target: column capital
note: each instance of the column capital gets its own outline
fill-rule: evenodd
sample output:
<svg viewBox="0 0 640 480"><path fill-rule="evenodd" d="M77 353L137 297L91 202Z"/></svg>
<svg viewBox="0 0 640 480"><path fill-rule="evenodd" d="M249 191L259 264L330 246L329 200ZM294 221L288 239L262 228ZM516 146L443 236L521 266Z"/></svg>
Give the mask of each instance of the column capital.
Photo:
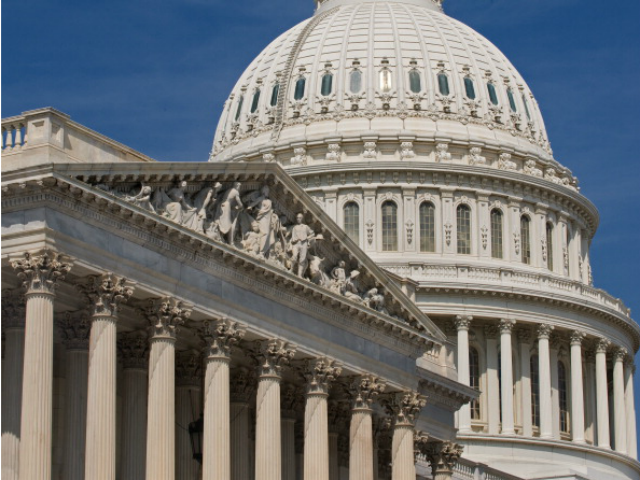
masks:
<svg viewBox="0 0 640 480"><path fill-rule="evenodd" d="M385 391L386 387L386 383L380 380L379 378L372 375L365 375L354 378L349 386L349 392L352 399L352 409L370 409L373 402L377 396Z"/></svg>
<svg viewBox="0 0 640 480"><path fill-rule="evenodd" d="M455 318L454 323L458 331L463 330L468 330L473 319L474 318L470 315L457 315Z"/></svg>
<svg viewBox="0 0 640 480"><path fill-rule="evenodd" d="M244 367L237 367L239 368L232 369L230 377L230 392L231 402L236 403L249 403L255 391L255 377L251 369Z"/></svg>
<svg viewBox="0 0 640 480"><path fill-rule="evenodd" d="M2 329L25 329L26 309L26 301L24 289L18 288L16 289L6 289L2 291Z"/></svg>
<svg viewBox="0 0 640 480"><path fill-rule="evenodd" d="M538 339L549 339L553 330L554 330L554 326L553 326L549 324L540 324L537 328L537 335Z"/></svg>
<svg viewBox="0 0 640 480"><path fill-rule="evenodd" d="M490 339L497 339L499 334L499 330L498 326L494 325L485 325L484 328L484 332L485 338Z"/></svg>
<svg viewBox="0 0 640 480"><path fill-rule="evenodd" d="M611 343L608 339L602 338L596 340L595 348L596 354L600 353L604 353L606 354L611 345Z"/></svg>
<svg viewBox="0 0 640 480"><path fill-rule="evenodd" d="M408 391L390 394L386 397L384 403L388 413L394 417L396 426L413 426L422 409L426 404L426 397L416 392Z"/></svg>
<svg viewBox="0 0 640 480"><path fill-rule="evenodd" d="M43 250L39 252L25 252L20 257L9 260L11 267L17 271L18 278L22 280L25 291L27 296L35 294L46 295L54 295L58 280L63 280L72 267L72 263L68 256L49 250Z"/></svg>
<svg viewBox="0 0 640 480"><path fill-rule="evenodd" d="M634 375L636 371L636 366L632 355L628 355L626 360L625 363L625 368L626 366L629 370L630 369L631 374Z"/></svg>
<svg viewBox="0 0 640 480"><path fill-rule="evenodd" d="M586 336L586 333L581 331L576 330L571 333L570 340L571 347L572 346L581 346Z"/></svg>
<svg viewBox="0 0 640 480"><path fill-rule="evenodd" d="M205 321L203 325L199 330L199 334L207 346L207 354L209 358L224 358L229 360L233 345L243 338L246 332L246 326L227 318Z"/></svg>
<svg viewBox="0 0 640 480"><path fill-rule="evenodd" d="M287 382L281 389L281 406L284 416L288 418L297 418L299 414L304 408L304 388Z"/></svg>
<svg viewBox="0 0 640 480"><path fill-rule="evenodd" d="M109 317L117 317L121 302L126 302L131 296L134 290L133 286L126 278L117 276L110 272L104 274L88 276L76 285L77 289L88 298L90 305L92 316Z"/></svg>
<svg viewBox="0 0 640 480"><path fill-rule="evenodd" d="M259 377L275 377L280 378L280 374L282 367L288 364L295 354L297 347L284 340L278 339L270 339L255 342L255 347L252 354L258 363L258 373Z"/></svg>
<svg viewBox="0 0 640 480"><path fill-rule="evenodd" d="M65 312L62 318L58 320L58 326L64 342L68 350L88 350L89 346L90 328L90 322L89 313L85 310L81 310L74 312Z"/></svg>
<svg viewBox="0 0 640 480"><path fill-rule="evenodd" d="M516 331L517 337L520 343L525 344L529 344L531 343L532 333L531 328L527 327L519 327Z"/></svg>
<svg viewBox="0 0 640 480"><path fill-rule="evenodd" d="M151 327L150 335L152 339L157 338L166 338L175 339L175 334L178 327L184 324L191 314L191 307L184 304L181 300L171 297L149 298L147 306L141 311L149 322Z"/></svg>
<svg viewBox="0 0 640 480"><path fill-rule="evenodd" d="M452 473L455 466L463 451L463 447L456 443L448 441L443 442L433 442L428 444L426 455L431 467L434 478L436 473Z"/></svg>
<svg viewBox="0 0 640 480"><path fill-rule="evenodd" d="M429 439L428 435L422 431L416 430L414 433L414 463L417 463L419 459L418 456L422 455L426 456L428 451Z"/></svg>
<svg viewBox="0 0 640 480"><path fill-rule="evenodd" d="M628 353L627 349L623 347L615 347L613 353L614 362L623 362L627 359Z"/></svg>
<svg viewBox="0 0 640 480"><path fill-rule="evenodd" d="M330 433L340 433L347 429L349 425L351 413L347 402L331 399L328 401L328 411L329 429Z"/></svg>
<svg viewBox="0 0 640 480"><path fill-rule="evenodd" d="M121 335L118 344L119 349L123 363L123 367L126 369L142 369L146 370L148 363L148 339L146 334L142 331L135 332L128 332Z"/></svg>
<svg viewBox="0 0 640 480"><path fill-rule="evenodd" d="M203 375L202 360L202 356L200 352L195 350L188 350L184 351L176 352L175 363L176 367L176 385L188 387L189 386L201 388Z"/></svg>
<svg viewBox="0 0 640 480"><path fill-rule="evenodd" d="M516 323L516 321L515 320L507 319L501 319L499 323L499 326L501 334L503 334L507 333L511 334L512 331Z"/></svg>
<svg viewBox="0 0 640 480"><path fill-rule="evenodd" d="M304 376L307 382L306 387L306 395L321 395L328 396L330 384L339 376L342 371L342 367L333 360L326 357L321 357L316 359L305 361Z"/></svg>

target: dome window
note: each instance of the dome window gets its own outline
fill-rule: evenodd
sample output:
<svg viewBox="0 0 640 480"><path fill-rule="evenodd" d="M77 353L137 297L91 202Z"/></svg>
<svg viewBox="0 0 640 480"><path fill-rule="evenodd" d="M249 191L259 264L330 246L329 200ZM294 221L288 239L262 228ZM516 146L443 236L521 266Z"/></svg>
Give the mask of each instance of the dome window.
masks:
<svg viewBox="0 0 640 480"><path fill-rule="evenodd" d="M437 77L439 90L440 94L444 96L449 96L450 92L448 77L445 73L439 73Z"/></svg>
<svg viewBox="0 0 640 480"><path fill-rule="evenodd" d="M475 87L474 84L473 79L469 77L465 77L464 79L464 83L465 91L467 98L474 100L476 97Z"/></svg>
<svg viewBox="0 0 640 480"><path fill-rule="evenodd" d="M361 91L362 87L362 73L358 70L353 70L350 75L350 90L352 94L357 94Z"/></svg>
<svg viewBox="0 0 640 480"><path fill-rule="evenodd" d="M521 259L524 264L531 264L531 254L530 223L530 219L524 215L521 217L520 226L521 252Z"/></svg>
<svg viewBox="0 0 640 480"><path fill-rule="evenodd" d="M552 271L554 267L553 261L554 249L554 236L553 232L554 228L552 222L546 222L546 236L547 258L547 268Z"/></svg>
<svg viewBox="0 0 640 480"><path fill-rule="evenodd" d="M325 73L322 77L321 84L321 95L324 96L328 96L332 93L333 74L329 73Z"/></svg>
<svg viewBox="0 0 640 480"><path fill-rule="evenodd" d="M258 87L255 92L252 101L250 112L250 113L254 114L258 109L261 91Z"/></svg>
<svg viewBox="0 0 640 480"><path fill-rule="evenodd" d="M382 205L381 209L382 221L382 251L398 251L398 232L397 209L397 205L392 201L385 201Z"/></svg>
<svg viewBox="0 0 640 480"><path fill-rule="evenodd" d="M517 107L516 105L514 96L512 91L511 88L508 88L507 91L508 98L511 110L514 112L517 112Z"/></svg>
<svg viewBox="0 0 640 480"><path fill-rule="evenodd" d="M409 81L410 89L412 93L420 93L422 89L421 82L421 78L420 73L416 70L411 70L409 73Z"/></svg>
<svg viewBox="0 0 640 480"><path fill-rule="evenodd" d="M499 105L496 89L494 84L488 81L487 86L490 102L494 105Z"/></svg>
<svg viewBox="0 0 640 480"><path fill-rule="evenodd" d="M490 214L491 224L491 252L492 258L503 258L503 215L501 211L497 209L493 209Z"/></svg>
<svg viewBox="0 0 640 480"><path fill-rule="evenodd" d="M471 254L471 210L469 206L463 204L458 206L456 211L457 229L457 254Z"/></svg>
<svg viewBox="0 0 640 480"><path fill-rule="evenodd" d="M420 205L419 212L420 240L420 252L435 252L435 206L430 202L424 202Z"/></svg>
<svg viewBox="0 0 640 480"><path fill-rule="evenodd" d="M531 117L530 113L525 95L523 93L522 98L522 99L525 110L526 115L529 121L531 121Z"/></svg>
<svg viewBox="0 0 640 480"><path fill-rule="evenodd" d="M243 104L244 96L240 96L238 101L236 113L235 118L235 122L238 122L241 114Z"/></svg>
<svg viewBox="0 0 640 480"><path fill-rule="evenodd" d="M359 244L360 222L360 209L358 204L353 201L349 201L343 208L343 224L345 232L356 244Z"/></svg>
<svg viewBox="0 0 640 480"><path fill-rule="evenodd" d="M379 80L380 78L380 89L381 91L386 93L391 91L392 87L392 78L391 73L389 70L385 69L380 71Z"/></svg>
<svg viewBox="0 0 640 480"><path fill-rule="evenodd" d="M294 100L301 100L304 96L305 92L306 80L304 77L299 77L295 84L294 96Z"/></svg>
<svg viewBox="0 0 640 480"><path fill-rule="evenodd" d="M270 104L271 107L275 107L277 105L279 93L280 85L279 83L275 83L273 86L271 95Z"/></svg>

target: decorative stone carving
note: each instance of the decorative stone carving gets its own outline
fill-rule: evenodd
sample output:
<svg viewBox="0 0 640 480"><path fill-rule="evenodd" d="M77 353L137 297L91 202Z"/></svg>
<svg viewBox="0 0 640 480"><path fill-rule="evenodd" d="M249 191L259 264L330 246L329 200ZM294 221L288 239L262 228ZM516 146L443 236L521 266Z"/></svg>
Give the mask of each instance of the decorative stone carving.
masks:
<svg viewBox="0 0 640 480"><path fill-rule="evenodd" d="M207 343L207 355L209 356L229 358L233 345L243 338L246 332L246 326L240 324L227 318L204 322L202 327L199 331L200 336Z"/></svg>
<svg viewBox="0 0 640 480"><path fill-rule="evenodd" d="M286 416L290 418L296 418L299 412L304 410L305 399L304 395L305 389L294 384L290 383L285 383L281 389L281 407Z"/></svg>
<svg viewBox="0 0 640 480"><path fill-rule="evenodd" d="M377 159L376 142L369 141L371 142L365 142L364 145L364 150L361 156L365 159Z"/></svg>
<svg viewBox="0 0 640 480"><path fill-rule="evenodd" d="M341 156L342 154L340 144L336 143L332 143L328 144L328 151L325 156L326 161L330 161L339 162L341 161Z"/></svg>
<svg viewBox="0 0 640 480"><path fill-rule="evenodd" d="M306 148L302 147L295 147L294 150L294 155L291 160L291 166L303 166L307 164L307 157Z"/></svg>
<svg viewBox="0 0 640 480"><path fill-rule="evenodd" d="M65 312L62 319L59 320L58 325L63 340L68 350L88 350L90 333L90 326L89 315L87 311L83 310L75 312Z"/></svg>
<svg viewBox="0 0 640 480"><path fill-rule="evenodd" d="M441 475L452 475L455 466L463 451L463 447L459 444L447 441L448 442L437 442L429 443L425 453L431 467L434 478L440 478Z"/></svg>
<svg viewBox="0 0 640 480"><path fill-rule="evenodd" d="M514 245L515 253L516 255L520 255L520 249L521 241L521 237L519 232L515 232L513 233L514 241Z"/></svg>
<svg viewBox="0 0 640 480"><path fill-rule="evenodd" d="M417 429L414 434L414 438L413 442L414 446L414 462L417 463L421 457L426 456L427 452L428 445L429 439L428 435L424 432Z"/></svg>
<svg viewBox="0 0 640 480"><path fill-rule="evenodd" d="M22 282L27 295L36 294L46 294L50 295L54 294L58 279L62 281L70 270L72 265L67 256L48 250L44 250L37 253L25 252L22 257L10 260L10 264L13 269L17 271L17 276Z"/></svg>
<svg viewBox="0 0 640 480"><path fill-rule="evenodd" d="M486 250L488 243L488 229L486 225L481 226L481 238L483 250Z"/></svg>
<svg viewBox="0 0 640 480"><path fill-rule="evenodd" d="M261 376L275 376L279 377L282 367L288 364L295 354L297 347L283 340L277 339L271 339L264 341L256 341L254 350L251 355L258 361L258 374Z"/></svg>
<svg viewBox="0 0 640 480"><path fill-rule="evenodd" d="M445 234L445 241L448 247L451 245L452 230L453 226L450 222L446 222L444 226Z"/></svg>
<svg viewBox="0 0 640 480"><path fill-rule="evenodd" d="M373 288L364 293L364 302L365 306L384 314L389 314L385 307L385 301L384 296L377 288Z"/></svg>
<svg viewBox="0 0 640 480"><path fill-rule="evenodd" d="M384 401L384 405L389 415L393 416L396 425L409 425L413 426L421 410L426 404L426 398L416 392L409 392L407 391L388 395Z"/></svg>
<svg viewBox="0 0 640 480"><path fill-rule="evenodd" d="M275 162L276 158L276 157L274 154L270 153L267 153L263 154L263 161L267 163L270 163Z"/></svg>
<svg viewBox="0 0 640 480"><path fill-rule="evenodd" d="M586 333L576 330L571 333L570 342L571 346L578 345L582 345L582 343L585 337L586 337Z"/></svg>
<svg viewBox="0 0 640 480"><path fill-rule="evenodd" d="M342 368L334 360L324 357L306 362L303 374L307 382L306 387L307 395L320 394L328 396L330 384L340 375Z"/></svg>
<svg viewBox="0 0 640 480"><path fill-rule="evenodd" d="M448 150L448 143L437 143L435 150L435 161L438 162L446 161L450 161L452 157Z"/></svg>
<svg viewBox="0 0 640 480"><path fill-rule="evenodd" d="M525 163L523 169L524 173L535 177L539 177L541 178L543 177L543 173L541 169L537 168L536 163L536 161L532 159L528 159Z"/></svg>
<svg viewBox="0 0 640 480"><path fill-rule="evenodd" d="M370 409L373 402L380 394L384 392L386 388L386 384L376 377L371 375L365 375L354 379L349 387L349 391L352 401L352 408L357 409Z"/></svg>
<svg viewBox="0 0 640 480"><path fill-rule="evenodd" d="M596 341L595 349L596 353L606 353L609 349L611 345L611 343L608 339L602 338L601 338Z"/></svg>
<svg viewBox="0 0 640 480"><path fill-rule="evenodd" d="M317 240L322 239L322 236L315 233L309 226L304 223L304 215L300 213L296 215L296 223L288 232L290 239L288 245L292 253L290 271L294 271L294 267L297 266L297 276L304 277L309 264L308 258L309 252L309 248Z"/></svg>
<svg viewBox="0 0 640 480"><path fill-rule="evenodd" d="M203 375L204 374L202 366L202 355L196 351L182 351L176 353L176 384L183 386L190 386L201 387Z"/></svg>
<svg viewBox="0 0 640 480"><path fill-rule="evenodd" d="M416 156L414 151L413 148L413 142L412 142L406 141L408 142L402 142L400 146L400 156L401 160L405 160L413 158Z"/></svg>
<svg viewBox="0 0 640 480"><path fill-rule="evenodd" d="M516 323L515 320L507 319L501 319L499 323L500 332L503 333L511 333Z"/></svg>
<svg viewBox="0 0 640 480"><path fill-rule="evenodd" d="M469 164L472 165L486 165L486 157L485 157L481 155L482 151L483 150L479 147L472 147L470 150L469 160Z"/></svg>
<svg viewBox="0 0 640 480"><path fill-rule="evenodd" d="M23 289L19 288L20 289L6 289L2 291L2 300L1 304L2 310L2 329L13 328L20 328L24 329L25 325L26 313L25 293Z"/></svg>
<svg viewBox="0 0 640 480"><path fill-rule="evenodd" d="M179 326L184 324L191 314L191 307L186 305L181 301L172 297L162 297L148 300L148 306L142 311L150 324L152 332L152 336L161 336L175 338L176 331Z"/></svg>
<svg viewBox="0 0 640 480"><path fill-rule="evenodd" d="M230 377L230 396L232 402L243 403L248 403L250 402L255 390L255 378L252 370L245 367L239 367L232 370Z"/></svg>
<svg viewBox="0 0 640 480"><path fill-rule="evenodd" d="M141 332L129 332L122 335L118 343L119 349L123 363L124 368L129 368L146 369L148 362L148 351L149 343L147 337L147 335Z"/></svg>
<svg viewBox="0 0 640 480"><path fill-rule="evenodd" d="M413 233L414 223L413 221L409 219L405 224L406 228L406 236L408 244L411 244L413 239Z"/></svg>
<svg viewBox="0 0 640 480"><path fill-rule="evenodd" d="M91 314L94 316L104 316L113 317L117 316L120 304L127 301L133 293L134 288L126 278L117 276L112 273L87 277L82 283L77 284L78 290L86 296L90 302Z"/></svg>
<svg viewBox="0 0 640 480"><path fill-rule="evenodd" d="M538 339L549 339L553 330L554 330L554 326L547 324L542 324L538 326L537 331L537 335Z"/></svg>
<svg viewBox="0 0 640 480"><path fill-rule="evenodd" d="M457 315L454 322L455 324L456 330L469 330L471 322L472 322L473 318L473 316L469 315Z"/></svg>
<svg viewBox="0 0 640 480"><path fill-rule="evenodd" d="M515 162L511 160L512 156L511 154L507 153L503 153L499 155L498 168L504 170L516 170L517 166Z"/></svg>
<svg viewBox="0 0 640 480"><path fill-rule="evenodd" d="M485 325L484 328L484 332L485 338L490 339L497 339L499 334L499 330L498 326L494 325Z"/></svg>
<svg viewBox="0 0 640 480"><path fill-rule="evenodd" d="M372 220L368 220L366 224L367 234L367 240L369 245L372 245L374 236L374 223Z"/></svg>

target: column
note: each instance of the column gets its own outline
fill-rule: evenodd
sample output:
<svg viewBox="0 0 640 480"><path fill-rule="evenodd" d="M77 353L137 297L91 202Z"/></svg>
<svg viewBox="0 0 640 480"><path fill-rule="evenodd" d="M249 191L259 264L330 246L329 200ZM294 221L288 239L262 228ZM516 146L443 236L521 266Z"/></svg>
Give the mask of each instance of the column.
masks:
<svg viewBox="0 0 640 480"><path fill-rule="evenodd" d="M281 390L281 437L282 459L282 480L298 480L297 464L298 460L296 450L298 446L301 449L300 458L302 460L300 468L300 478L302 478L304 467L304 462L303 455L304 449L303 428L297 429L298 420L304 408L304 389L288 382ZM300 445L296 445L298 433L301 436Z"/></svg>
<svg viewBox="0 0 640 480"><path fill-rule="evenodd" d="M250 401L255 391L255 382L251 372L248 368L240 367L232 370L230 383L231 419L231 475L233 480L250 480L251 471L249 454L250 450L249 444L250 430Z"/></svg>
<svg viewBox="0 0 640 480"><path fill-rule="evenodd" d="M150 299L145 314L151 325L150 334L149 382L146 466L146 480L173 480L175 476L175 355L176 327L184 323L185 319L189 317L191 310L180 301L170 297Z"/></svg>
<svg viewBox="0 0 640 480"><path fill-rule="evenodd" d="M539 379L540 425L540 438L553 438L552 406L551 389L551 373L550 358L549 339L554 326L543 324L538 327L538 347L539 369Z"/></svg>
<svg viewBox="0 0 640 480"><path fill-rule="evenodd" d="M464 449L460 445L452 442L435 442L427 444L426 454L427 458L431 465L433 480L451 480L453 477L453 470Z"/></svg>
<svg viewBox="0 0 640 480"><path fill-rule="evenodd" d="M526 437L533 437L532 407L531 366L530 362L531 356L531 332L530 328L520 328L517 333L520 346L520 362L521 376L520 380L521 384L522 428L523 428L522 435Z"/></svg>
<svg viewBox="0 0 640 480"><path fill-rule="evenodd" d="M595 445L597 440L596 409L595 364L595 352L592 350L587 350L584 352L585 360L585 384L584 386L586 394L585 415L585 439L589 444Z"/></svg>
<svg viewBox="0 0 640 480"><path fill-rule="evenodd" d="M26 302L24 356L28 361L23 362L23 373L21 414L19 470L20 480L47 480L51 479L52 455L53 368L53 306L57 281L63 279L72 266L64 256L51 251L43 251L35 254L26 253L20 258L11 260L11 266L16 269L26 291L25 298Z"/></svg>
<svg viewBox="0 0 640 480"><path fill-rule="evenodd" d="M500 412L500 406L499 402L490 400L499 398L500 392L498 373L498 344L497 339L499 330L497 326L493 325L487 325L484 329L485 339L486 337L487 353L486 371L487 377L487 390L488 424L488 434L499 434Z"/></svg>
<svg viewBox="0 0 640 480"><path fill-rule="evenodd" d="M123 374L123 389L122 454L120 472L120 480L140 480L145 478L145 459L146 445L147 413L148 379L147 375L148 359L148 342L147 335L143 332L133 332L122 336L119 346L124 369Z"/></svg>
<svg viewBox="0 0 640 480"><path fill-rule="evenodd" d="M258 385L256 399L256 431L255 480L281 480L282 475L281 454L281 431L280 398L281 369L295 354L296 348L285 341L277 339L260 342L259 349L255 354L259 362L258 371Z"/></svg>
<svg viewBox="0 0 640 480"><path fill-rule="evenodd" d="M20 439L20 421L22 397L22 388L25 330L25 301L24 294L21 289L2 291L2 325L5 338L4 347L4 358L2 364L2 430L1 457L2 478L9 480L18 480Z"/></svg>
<svg viewBox="0 0 640 480"><path fill-rule="evenodd" d="M60 332L67 349L65 362L66 372L65 425L63 473L61 477L67 480L83 480L85 471L85 453L88 385L88 356L90 329L90 321L88 312L68 312L61 325Z"/></svg>
<svg viewBox="0 0 640 480"><path fill-rule="evenodd" d="M549 341L550 349L551 386L552 402L552 430L553 438L557 440L561 440L560 425L560 413L559 390L559 374L558 370L559 354L561 340L559 336L552 334Z"/></svg>
<svg viewBox="0 0 640 480"><path fill-rule="evenodd" d="M625 365L625 399L627 423L627 454L634 459L637 459L636 419L634 399L634 393L633 376L635 372L635 366L632 357L629 356Z"/></svg>
<svg viewBox="0 0 640 480"><path fill-rule="evenodd" d="M306 381L306 395L304 429L305 434L304 443L304 480L329 480L329 453L328 398L330 385L341 373L342 368L336 364L334 360L324 357L307 362L304 374Z"/></svg>
<svg viewBox="0 0 640 480"><path fill-rule="evenodd" d="M349 437L349 480L370 480L374 478L374 471L378 468L374 463L374 444L372 414L372 404L376 397L385 390L385 384L376 377L372 376L364 376L355 379L350 387L350 395L352 399L352 404Z"/></svg>
<svg viewBox="0 0 640 480"><path fill-rule="evenodd" d="M499 323L501 339L501 383L502 387L501 391L502 409L502 428L501 433L505 435L515 435L514 422L513 391L513 373L512 350L512 331L515 321L506 319L502 319Z"/></svg>
<svg viewBox="0 0 640 480"><path fill-rule="evenodd" d="M127 285L127 280L110 273L89 277L77 288L88 297L91 313L91 329L89 345L89 364L88 377L85 476L87 480L115 480L116 476L116 386L117 350L117 322L120 303L127 300L133 293L133 288Z"/></svg>
<svg viewBox="0 0 640 480"><path fill-rule="evenodd" d="M176 400L175 409L177 429L175 438L176 444L175 460L176 464L176 478L183 480L199 480L200 476L202 458L196 459L194 455L189 429L190 424L200 420L203 414L202 401L203 367L203 359L201 353L196 350L176 351ZM204 455L204 449L200 453Z"/></svg>
<svg viewBox="0 0 640 480"><path fill-rule="evenodd" d="M598 431L597 446L604 448L610 448L609 404L608 397L606 353L610 345L609 341L605 339L600 339L596 346L596 396L597 418L597 433Z"/></svg>
<svg viewBox="0 0 640 480"><path fill-rule="evenodd" d="M572 438L573 442L583 444L585 443L584 408L584 394L583 383L582 360L582 342L585 336L584 332L574 331L571 336L571 402Z"/></svg>
<svg viewBox="0 0 640 480"><path fill-rule="evenodd" d="M414 430L415 422L421 410L426 404L426 398L415 392L401 392L392 395L387 405L388 411L393 417L394 421L392 441L392 456L391 460L392 476L392 480L415 480L416 474L414 452ZM350 470L353 470L354 466L352 464Z"/></svg>
<svg viewBox="0 0 640 480"><path fill-rule="evenodd" d="M625 396L624 375L624 362L627 356L627 351L623 348L617 348L614 352L613 361L614 359L613 372L613 384L614 394L613 399L614 403L615 441L615 451L623 454L627 454L627 426Z"/></svg>
<svg viewBox="0 0 640 480"><path fill-rule="evenodd" d="M203 473L202 480L231 480L230 419L230 375L229 366L231 359L231 347L245 336L246 327L228 319L221 319L211 322L205 322L200 334L207 343L208 347L206 365L204 399Z"/></svg>
<svg viewBox="0 0 640 480"><path fill-rule="evenodd" d="M458 381L464 385L470 386L469 353L469 327L473 317L469 315L457 315L455 322L457 333L457 353ZM458 413L458 428L460 433L471 433L471 416L470 403L462 405Z"/></svg>

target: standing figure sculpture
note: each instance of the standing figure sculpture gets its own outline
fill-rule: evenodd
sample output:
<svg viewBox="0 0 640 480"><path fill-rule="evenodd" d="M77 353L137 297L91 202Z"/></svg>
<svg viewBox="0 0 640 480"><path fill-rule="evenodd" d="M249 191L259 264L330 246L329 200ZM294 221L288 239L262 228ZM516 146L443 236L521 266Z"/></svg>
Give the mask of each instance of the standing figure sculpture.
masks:
<svg viewBox="0 0 640 480"><path fill-rule="evenodd" d="M296 217L296 224L292 227L291 232L290 247L292 254L290 271L293 271L295 266L297 265L297 275L303 278L306 272L308 265L308 258L309 246L316 238L316 234L308 225L304 224L304 215L300 212Z"/></svg>
<svg viewBox="0 0 640 480"><path fill-rule="evenodd" d="M246 212L251 212L246 214L244 223L255 221L260 225L260 230L264 236L261 241L260 251L263 256L267 257L269 252L276 241L276 232L272 227L273 213L274 213L272 200L269 197L269 187L265 184L261 189L253 192L244 198L246 206Z"/></svg>
<svg viewBox="0 0 640 480"><path fill-rule="evenodd" d="M204 226L207 215L211 203L215 203L216 196L222 185L218 181L217 183L202 188L193 198L193 207L195 208L195 212L190 217L187 222L184 222L184 226L200 233L206 232Z"/></svg>
<svg viewBox="0 0 640 480"><path fill-rule="evenodd" d="M240 182L235 182L231 188L225 192L216 210L215 221L221 237L228 243L233 245L234 241L236 222L240 211L243 207L239 191L241 185Z"/></svg>
<svg viewBox="0 0 640 480"><path fill-rule="evenodd" d="M179 184L165 193L159 188L157 192L158 197L154 202L158 206L157 210L164 210L163 215L171 221L181 225L187 222L195 212L195 209L187 203L185 190L187 186L187 181L181 181Z"/></svg>

